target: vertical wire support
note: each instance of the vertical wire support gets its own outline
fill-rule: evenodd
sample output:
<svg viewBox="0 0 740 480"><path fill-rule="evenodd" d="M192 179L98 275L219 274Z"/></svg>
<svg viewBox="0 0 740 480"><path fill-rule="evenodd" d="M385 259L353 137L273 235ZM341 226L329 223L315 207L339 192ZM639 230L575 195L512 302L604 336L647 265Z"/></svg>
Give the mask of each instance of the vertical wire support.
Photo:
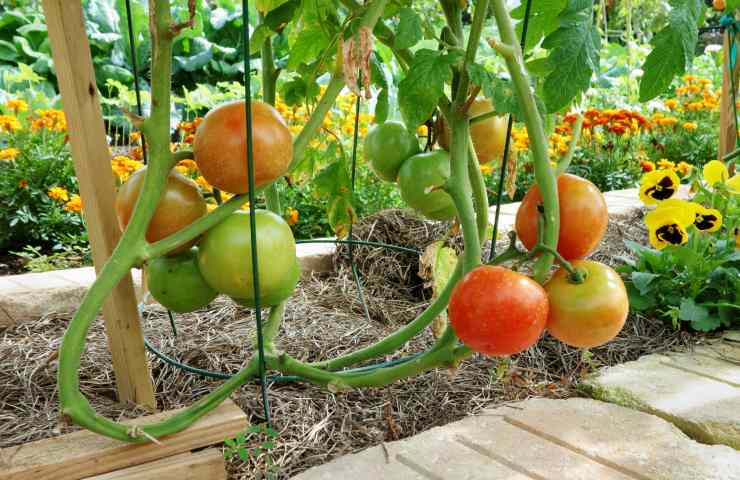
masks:
<svg viewBox="0 0 740 480"><path fill-rule="evenodd" d="M498 234L499 222L503 189L507 167L513 126L513 115L509 114L506 137L505 148L501 164L501 169L497 188L496 207L493 230L492 229L491 245L489 253L489 262L495 258L496 252L496 241ZM521 39L520 44L523 52L526 44L526 39L530 17L532 4L532 0L527 0L525 13L523 23Z"/></svg>
<svg viewBox="0 0 740 480"><path fill-rule="evenodd" d="M137 113L139 116L143 116L143 111L140 88L138 70L134 31L133 26L133 18L130 0L126 0L125 3L128 29L129 47L132 63L132 73L134 78L135 94L137 106ZM147 165L148 159L145 137L141 136L142 147L143 163Z"/></svg>
<svg viewBox="0 0 740 480"><path fill-rule="evenodd" d="M269 400L267 393L266 368L264 345L263 325L261 311L257 241L255 206L253 151L251 94L250 43L249 34L249 21L248 0L242 0L243 42L244 47L243 54L244 66L246 133L247 153L246 157L247 167L248 192L250 217L250 239L252 255L251 268L252 272L255 300L254 304L257 335L258 363L264 414L268 427L272 427Z"/></svg>
<svg viewBox="0 0 740 480"><path fill-rule="evenodd" d="M370 322L371 320L368 307L365 298L363 290L363 285L357 267L354 256L353 229L353 222L351 222L349 227L348 238L350 242L348 246L349 250L349 255L351 267L354 279L358 289L358 294L366 320ZM359 126L360 102L360 95L357 95L354 124L352 157L351 188L352 202L354 205L354 198L356 178L356 167ZM359 75L358 85L362 85L362 71Z"/></svg>

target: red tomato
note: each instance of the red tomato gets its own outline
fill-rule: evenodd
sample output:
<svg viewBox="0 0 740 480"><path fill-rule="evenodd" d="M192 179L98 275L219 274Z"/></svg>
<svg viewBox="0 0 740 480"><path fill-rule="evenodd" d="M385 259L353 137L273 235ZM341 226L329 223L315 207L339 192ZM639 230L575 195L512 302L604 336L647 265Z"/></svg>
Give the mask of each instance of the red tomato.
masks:
<svg viewBox="0 0 740 480"><path fill-rule="evenodd" d="M238 194L247 193L247 150L245 101L235 101L220 105L208 112L196 132L193 144L194 158L204 178L213 186L230 193ZM255 186L259 187L271 183L285 173L293 155L292 138L290 132L283 119L271 105L258 101L252 101L253 151Z"/></svg>
<svg viewBox="0 0 740 480"><path fill-rule="evenodd" d="M557 178L560 212L560 230L557 251L567 260L582 258L587 256L595 250L606 232L608 221L608 213L605 199L597 187L588 180L569 174L563 174ZM515 227L518 236L527 249L534 248L537 238L537 206L543 202L538 185L534 185L525 195L517 212Z"/></svg>
<svg viewBox="0 0 740 480"><path fill-rule="evenodd" d="M601 345L613 339L623 328L629 309L627 291L618 273L607 266L597 262L586 260L576 260L571 264L586 275L583 283L577 284L570 280L567 271L563 268L559 269L544 286L549 299L549 314L547 322L547 329L551 335L566 344L574 347L589 348Z"/></svg>
<svg viewBox="0 0 740 480"><path fill-rule="evenodd" d="M525 350L536 343L544 330L548 312L548 298L543 288L531 278L499 266L480 266L469 272L453 290L448 310L451 325L458 337L467 345L478 352L493 356L503 356L515 354Z"/></svg>

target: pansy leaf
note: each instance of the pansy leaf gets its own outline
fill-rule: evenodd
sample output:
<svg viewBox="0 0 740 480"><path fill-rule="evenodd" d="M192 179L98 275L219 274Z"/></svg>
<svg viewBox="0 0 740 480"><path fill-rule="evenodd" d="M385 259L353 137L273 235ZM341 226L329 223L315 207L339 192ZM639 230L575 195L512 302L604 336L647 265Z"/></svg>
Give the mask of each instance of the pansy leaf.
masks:
<svg viewBox="0 0 740 480"><path fill-rule="evenodd" d="M645 272L641 272L637 271L631 273L630 279L635 286L639 291L641 295L645 295L650 292L651 288L650 284L656 279L661 276L656 274Z"/></svg>
<svg viewBox="0 0 740 480"><path fill-rule="evenodd" d="M691 327L697 330L706 332L711 331L720 326L720 319L710 315L709 310L705 307L696 303L694 299L690 298L684 298L681 302L679 312L679 319L685 321L691 322Z"/></svg>

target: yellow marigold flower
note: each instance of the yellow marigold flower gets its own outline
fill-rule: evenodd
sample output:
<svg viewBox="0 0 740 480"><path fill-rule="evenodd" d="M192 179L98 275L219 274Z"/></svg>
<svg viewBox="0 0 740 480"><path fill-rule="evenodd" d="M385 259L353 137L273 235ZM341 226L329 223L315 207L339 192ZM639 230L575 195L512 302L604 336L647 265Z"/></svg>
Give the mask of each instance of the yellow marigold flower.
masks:
<svg viewBox="0 0 740 480"><path fill-rule="evenodd" d="M20 152L17 148L9 147L11 148L7 148L0 150L0 160L9 160L7 161L13 160L17 157Z"/></svg>
<svg viewBox="0 0 740 480"><path fill-rule="evenodd" d="M684 122L682 126L683 129L690 131L696 130L698 126L697 123L693 122Z"/></svg>
<svg viewBox="0 0 740 480"><path fill-rule="evenodd" d="M0 115L0 132L5 132L12 133L16 131L21 129L21 125L19 121L15 116L7 115Z"/></svg>
<svg viewBox="0 0 740 480"><path fill-rule="evenodd" d="M663 158L663 159L658 160L657 165L659 169L674 170L676 166L674 162Z"/></svg>
<svg viewBox="0 0 740 480"><path fill-rule="evenodd" d="M427 125L420 125L417 129L417 134L420 136L424 136L424 137L428 136L428 129Z"/></svg>
<svg viewBox="0 0 740 480"><path fill-rule="evenodd" d="M181 165L177 165L176 167L175 165L175 170L179 173L183 175L188 175L190 171L187 167Z"/></svg>
<svg viewBox="0 0 740 480"><path fill-rule="evenodd" d="M195 161L191 159L186 159L178 162L178 166L184 167L185 169L190 170L195 170L197 169L197 165Z"/></svg>
<svg viewBox="0 0 740 480"><path fill-rule="evenodd" d="M708 232L715 232L721 228L723 219L722 214L717 209L707 208L699 204L695 204L695 218L693 224L698 230Z"/></svg>
<svg viewBox="0 0 740 480"><path fill-rule="evenodd" d="M80 196L77 194L73 194L69 201L65 205L65 210L72 212L77 213L81 212L82 208L82 202Z"/></svg>
<svg viewBox="0 0 740 480"><path fill-rule="evenodd" d="M677 87L675 91L676 95L680 96L686 94L688 90L687 87Z"/></svg>
<svg viewBox="0 0 740 480"><path fill-rule="evenodd" d="M484 174L490 174L493 170L493 166L492 166L489 164L483 164L485 165L480 165L480 171Z"/></svg>
<svg viewBox="0 0 740 480"><path fill-rule="evenodd" d="M687 74L683 76L683 80L688 84L689 84L697 80L697 76L696 78L695 76L690 74Z"/></svg>
<svg viewBox="0 0 740 480"><path fill-rule="evenodd" d="M130 175L132 173L138 170L144 166L142 162L122 155L114 157L111 161L111 168L118 178L122 181L126 181Z"/></svg>
<svg viewBox="0 0 740 480"><path fill-rule="evenodd" d="M69 196L68 192L65 188L56 186L48 189L47 195L54 200L67 202L69 200Z"/></svg>
<svg viewBox="0 0 740 480"><path fill-rule="evenodd" d="M691 93L698 93L701 91L701 87L698 85L697 85L693 84L695 85L691 85L688 87L688 91Z"/></svg>
<svg viewBox="0 0 740 480"><path fill-rule="evenodd" d="M213 188L205 178L201 175L196 178L195 181L201 188L203 191L208 192L212 192Z"/></svg>
<svg viewBox="0 0 740 480"><path fill-rule="evenodd" d="M665 107L672 110L676 108L678 104L678 101L674 99L669 99L664 102Z"/></svg>
<svg viewBox="0 0 740 480"><path fill-rule="evenodd" d="M641 180L639 195L640 200L647 205L654 205L671 198L677 193L680 184L680 180L676 173L672 170L661 169L644 174Z"/></svg>
<svg viewBox="0 0 740 480"><path fill-rule="evenodd" d="M5 107L11 110L16 114L27 111L28 109L28 104L24 100L18 99L11 99L6 102Z"/></svg>
<svg viewBox="0 0 740 480"><path fill-rule="evenodd" d="M729 174L726 166L721 162L717 160L713 160L704 165L702 173L704 180L709 186L711 186L718 182L725 182L729 179Z"/></svg>
<svg viewBox="0 0 740 480"><path fill-rule="evenodd" d="M659 125L664 126L672 126L678 123L678 119L674 117L666 117L664 118L660 118L658 121Z"/></svg>
<svg viewBox="0 0 740 480"><path fill-rule="evenodd" d="M34 112L37 117L36 119L32 120L32 129L37 130L41 128L45 128L49 130L61 132L66 131L67 127L66 117L63 111L55 109L39 109Z"/></svg>
<svg viewBox="0 0 740 480"><path fill-rule="evenodd" d="M684 161L682 161L677 165L677 169L679 173L683 176L685 176L690 173L693 167L692 165Z"/></svg>
<svg viewBox="0 0 740 480"><path fill-rule="evenodd" d="M21 179L18 184L19 188L24 189L28 188L28 181L24 179Z"/></svg>
<svg viewBox="0 0 740 480"><path fill-rule="evenodd" d="M699 80L697 81L702 85L707 86L705 85L709 85L712 83L711 80L704 78L697 79Z"/></svg>
<svg viewBox="0 0 740 480"><path fill-rule="evenodd" d="M295 208L289 207L287 210L286 220L289 225L294 225L298 222L299 216L299 212Z"/></svg>
<svg viewBox="0 0 740 480"><path fill-rule="evenodd" d="M141 133L139 132L132 132L129 137L131 142L134 143L139 143L141 140Z"/></svg>

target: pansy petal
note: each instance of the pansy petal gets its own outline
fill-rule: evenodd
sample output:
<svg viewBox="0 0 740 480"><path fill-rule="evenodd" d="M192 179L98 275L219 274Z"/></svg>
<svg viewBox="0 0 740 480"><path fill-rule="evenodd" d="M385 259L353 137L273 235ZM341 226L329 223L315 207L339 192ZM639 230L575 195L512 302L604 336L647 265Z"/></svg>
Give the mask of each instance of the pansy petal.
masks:
<svg viewBox="0 0 740 480"><path fill-rule="evenodd" d="M740 174L736 174L726 182L726 184L730 192L736 195L740 195Z"/></svg>
<svg viewBox="0 0 740 480"><path fill-rule="evenodd" d="M718 182L723 182L727 181L729 174L726 166L721 162L717 160L713 160L704 165L703 170L703 177L706 183L711 186Z"/></svg>

